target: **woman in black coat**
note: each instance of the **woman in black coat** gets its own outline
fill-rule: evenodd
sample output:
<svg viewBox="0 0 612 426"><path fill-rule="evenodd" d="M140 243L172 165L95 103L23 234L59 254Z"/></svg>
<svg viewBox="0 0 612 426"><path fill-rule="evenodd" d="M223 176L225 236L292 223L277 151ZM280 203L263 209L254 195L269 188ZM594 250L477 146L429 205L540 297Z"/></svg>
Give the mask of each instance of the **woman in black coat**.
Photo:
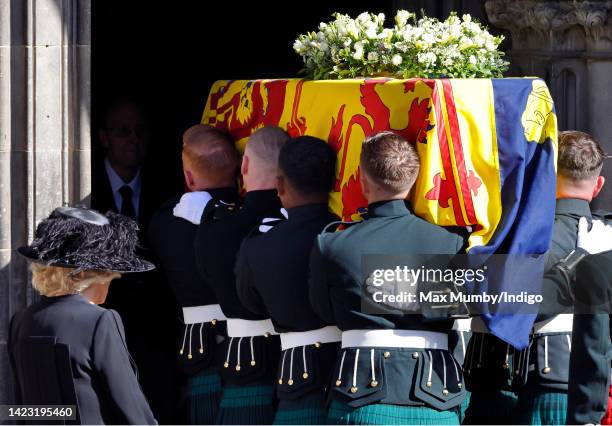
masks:
<svg viewBox="0 0 612 426"><path fill-rule="evenodd" d="M96 306L105 300L110 282L122 273L150 270L152 265L135 256L137 226L134 222L120 215L109 213L105 216L91 210L76 208L58 208L38 226L35 239L30 246L20 248L19 252L34 262L32 266L33 286L43 295L38 301L12 318L9 336L9 355L15 378L17 403L47 405L68 404L77 406L77 422L85 424L157 424L139 385L135 369L126 346L122 322L117 312Z"/></svg>

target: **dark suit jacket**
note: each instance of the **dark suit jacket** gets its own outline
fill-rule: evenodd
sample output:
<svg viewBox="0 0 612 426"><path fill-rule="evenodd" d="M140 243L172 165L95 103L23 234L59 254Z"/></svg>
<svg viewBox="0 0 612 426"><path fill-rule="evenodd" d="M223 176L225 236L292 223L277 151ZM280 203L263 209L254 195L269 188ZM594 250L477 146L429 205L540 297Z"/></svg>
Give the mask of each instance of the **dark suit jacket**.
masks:
<svg viewBox="0 0 612 426"><path fill-rule="evenodd" d="M152 216L155 211L167 197L169 193L170 184L162 185L164 183L154 181L150 171L144 167L141 170L141 189L139 203L139 216L137 221L141 230L141 236L145 236L147 227ZM118 212L114 199L111 187L103 160L92 166L92 184L91 207L103 213L110 211Z"/></svg>
<svg viewBox="0 0 612 426"><path fill-rule="evenodd" d="M79 294L42 299L14 317L11 324L9 340L9 354L17 382L17 401L23 404L44 403L39 396L45 395L44 386L50 386L27 360L37 363L41 353L31 353L34 347L26 343L35 337L46 336L55 338L56 343L67 345L76 395L78 402L80 420L84 424L156 424L155 419L141 390L123 336L123 327L120 317L113 311L104 309L90 303ZM40 359L41 364L48 360Z"/></svg>
<svg viewBox="0 0 612 426"><path fill-rule="evenodd" d="M570 359L568 407L567 424L600 423L607 407L612 357L612 330L610 313L612 312L612 250L604 253L588 256L578 264L576 271L575 292L575 309L572 338L572 349Z"/></svg>
<svg viewBox="0 0 612 426"><path fill-rule="evenodd" d="M141 382L144 390L158 419L163 423L172 423L177 422L174 412L179 391L179 379L176 375L174 366L175 360L176 338L180 326L176 314L176 308L170 288L158 271L154 270L150 272L124 275L113 282L104 307L118 311L124 321L127 339L130 349L141 373ZM169 184L153 175L144 165L141 171L141 189L138 224L140 229L139 236L140 244L139 255L158 265L147 238L148 225L154 212L167 197ZM104 162L100 161L92 165L92 186L91 207L101 212L117 211ZM145 315L144 311L156 313L153 315Z"/></svg>

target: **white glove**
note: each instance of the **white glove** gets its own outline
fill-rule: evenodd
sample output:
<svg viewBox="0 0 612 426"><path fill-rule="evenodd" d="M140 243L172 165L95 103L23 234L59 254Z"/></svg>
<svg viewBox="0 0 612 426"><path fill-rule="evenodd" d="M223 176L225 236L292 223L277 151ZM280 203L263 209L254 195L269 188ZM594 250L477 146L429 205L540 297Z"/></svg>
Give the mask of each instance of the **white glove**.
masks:
<svg viewBox="0 0 612 426"><path fill-rule="evenodd" d="M204 210L209 201L213 199L207 191L195 191L186 193L182 196L178 204L173 208L173 215L184 219L196 225L199 225Z"/></svg>
<svg viewBox="0 0 612 426"><path fill-rule="evenodd" d="M581 217L579 221L578 227L577 246L591 254L595 254L606 251L612 250L612 226L606 224L600 220L593 220L591 231L588 230L588 222L585 217Z"/></svg>

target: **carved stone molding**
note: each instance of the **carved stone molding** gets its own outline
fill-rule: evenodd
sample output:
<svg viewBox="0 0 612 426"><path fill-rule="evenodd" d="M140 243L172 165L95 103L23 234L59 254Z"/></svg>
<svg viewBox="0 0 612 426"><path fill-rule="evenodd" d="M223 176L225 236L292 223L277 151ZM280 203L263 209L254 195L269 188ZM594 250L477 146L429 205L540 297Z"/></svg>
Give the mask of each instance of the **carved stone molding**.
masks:
<svg viewBox="0 0 612 426"><path fill-rule="evenodd" d="M510 31L514 49L535 49L553 51L562 51L566 50L575 51L609 51L612 44L612 1L582 1L576 0L548 1L526 0L487 0L485 4L487 14L492 25Z"/></svg>

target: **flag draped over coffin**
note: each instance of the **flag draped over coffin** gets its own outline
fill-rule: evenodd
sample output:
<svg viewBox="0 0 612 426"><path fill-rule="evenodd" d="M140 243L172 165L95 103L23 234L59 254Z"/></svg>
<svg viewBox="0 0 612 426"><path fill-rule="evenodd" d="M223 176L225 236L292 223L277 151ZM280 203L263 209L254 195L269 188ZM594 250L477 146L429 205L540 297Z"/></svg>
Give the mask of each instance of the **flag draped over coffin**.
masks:
<svg viewBox="0 0 612 426"><path fill-rule="evenodd" d="M544 81L532 78L508 79L417 79L403 80L376 78L333 81L307 81L298 79L217 81L213 84L201 122L228 130L235 140L239 149L243 149L251 133L262 126L278 126L287 130L291 136L310 135L326 140L338 154L336 182L330 197L330 209L344 220L358 220L360 210L368 206L359 187L359 157L363 138L376 132L390 130L403 135L416 146L421 158L421 170L411 197L411 205L418 215L440 226L470 226L469 253L497 253L540 254L547 250L551 236L555 204L556 118L552 99ZM534 319L533 315L510 316L484 315L485 323L494 334L517 347L524 347Z"/></svg>

